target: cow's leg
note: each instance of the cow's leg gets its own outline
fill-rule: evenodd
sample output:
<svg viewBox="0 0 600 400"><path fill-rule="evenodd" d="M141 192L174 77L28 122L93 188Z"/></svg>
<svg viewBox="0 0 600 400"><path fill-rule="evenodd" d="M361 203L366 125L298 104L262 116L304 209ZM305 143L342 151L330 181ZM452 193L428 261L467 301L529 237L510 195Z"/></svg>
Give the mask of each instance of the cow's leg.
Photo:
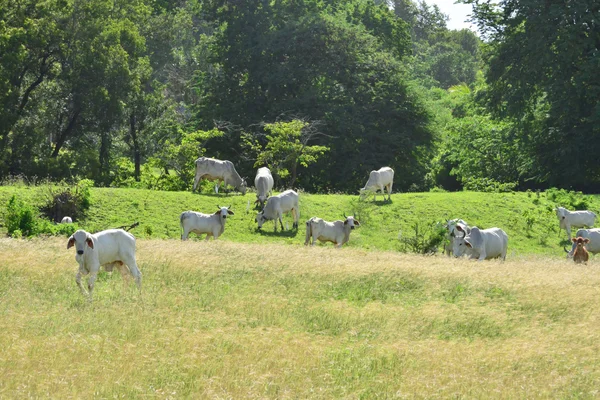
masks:
<svg viewBox="0 0 600 400"><path fill-rule="evenodd" d="M318 235L313 229L312 234L312 241L311 246L314 246L318 239Z"/></svg>
<svg viewBox="0 0 600 400"><path fill-rule="evenodd" d="M293 210L292 208L293 218L294 218L293 229L298 229L299 213L297 209L295 207Z"/></svg>
<svg viewBox="0 0 600 400"><path fill-rule="evenodd" d="M207 233L206 238L205 236L205 241L209 241L209 240L212 235L211 233Z"/></svg>
<svg viewBox="0 0 600 400"><path fill-rule="evenodd" d="M388 200L391 201L392 184L393 183L389 183L387 186L388 194Z"/></svg>
<svg viewBox="0 0 600 400"><path fill-rule="evenodd" d="M216 181L214 189L215 193L218 194L219 192L219 181Z"/></svg>
<svg viewBox="0 0 600 400"><path fill-rule="evenodd" d="M201 177L197 172L196 175L194 179L193 190L194 191L196 190L200 179L201 179Z"/></svg>
<svg viewBox="0 0 600 400"><path fill-rule="evenodd" d="M478 261L483 261L485 260L487 255L484 249L483 251L481 251L479 256Z"/></svg>
<svg viewBox="0 0 600 400"><path fill-rule="evenodd" d="M282 215L280 215L279 218L278 217L280 224L282 233L284 231L284 227L282 221ZM275 224L276 226L276 221Z"/></svg>
<svg viewBox="0 0 600 400"><path fill-rule="evenodd" d="M187 241L188 239L189 234L190 232L186 229L184 229L181 239L183 241Z"/></svg>
<svg viewBox="0 0 600 400"><path fill-rule="evenodd" d="M124 263L128 267L129 271L133 277L139 290L141 290L142 276L141 272L138 267L134 256L129 256L125 257L121 266L126 267L122 264ZM125 278L126 275L126 271L123 273Z"/></svg>
<svg viewBox="0 0 600 400"><path fill-rule="evenodd" d="M96 279L97 279L98 267L96 267L90 272L90 276L88 282L88 289L90 300L92 297L92 295Z"/></svg>
<svg viewBox="0 0 600 400"><path fill-rule="evenodd" d="M88 293L81 283L82 274L81 270L79 270L76 275L75 279L78 286L82 293L83 294L87 296L88 294Z"/></svg>
<svg viewBox="0 0 600 400"><path fill-rule="evenodd" d="M569 240L571 240L571 228L570 224L566 224L565 229L567 233Z"/></svg>

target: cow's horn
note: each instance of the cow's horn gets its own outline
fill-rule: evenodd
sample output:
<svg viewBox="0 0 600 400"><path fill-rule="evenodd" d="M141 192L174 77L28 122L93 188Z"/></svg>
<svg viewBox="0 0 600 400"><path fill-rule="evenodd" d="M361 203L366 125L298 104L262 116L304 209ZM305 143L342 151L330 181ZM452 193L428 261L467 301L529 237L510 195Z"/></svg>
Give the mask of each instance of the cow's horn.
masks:
<svg viewBox="0 0 600 400"><path fill-rule="evenodd" d="M344 218L347 219L347 215L346 217L345 213L343 213Z"/></svg>
<svg viewBox="0 0 600 400"><path fill-rule="evenodd" d="M231 207L231 205L226 208L230 209Z"/></svg>

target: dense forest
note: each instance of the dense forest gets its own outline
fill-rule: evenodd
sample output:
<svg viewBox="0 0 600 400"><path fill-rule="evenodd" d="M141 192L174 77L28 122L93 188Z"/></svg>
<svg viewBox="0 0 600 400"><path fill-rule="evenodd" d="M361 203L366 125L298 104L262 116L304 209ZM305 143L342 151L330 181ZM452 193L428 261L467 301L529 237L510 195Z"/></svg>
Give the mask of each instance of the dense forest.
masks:
<svg viewBox="0 0 600 400"><path fill-rule="evenodd" d="M271 167L279 187L297 187L313 192L354 192L365 183L369 171L388 164L396 170L394 190L501 190L558 187L600 192L600 57L600 2L588 0L553 2L542 0L460 0L473 6L472 18L479 32L449 30L446 15L424 1L392 0L0 0L0 181L19 175L30 179L91 179L99 186L126 186L173 190L191 189L195 159L202 155L233 161L241 175L252 179L258 166Z"/></svg>

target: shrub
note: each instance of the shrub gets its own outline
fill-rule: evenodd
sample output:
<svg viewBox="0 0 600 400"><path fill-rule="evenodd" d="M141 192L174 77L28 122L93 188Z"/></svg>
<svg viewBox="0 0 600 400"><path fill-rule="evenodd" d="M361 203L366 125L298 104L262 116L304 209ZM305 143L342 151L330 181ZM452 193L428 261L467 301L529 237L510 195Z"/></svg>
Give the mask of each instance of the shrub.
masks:
<svg viewBox="0 0 600 400"><path fill-rule="evenodd" d="M6 212L4 218L6 228L9 236L17 237L34 235L36 232L37 219L36 212L33 207L13 195L7 204Z"/></svg>
<svg viewBox="0 0 600 400"><path fill-rule="evenodd" d="M559 206L561 206L571 210L587 210L591 202L591 197L583 194L582 192L570 191L563 189L551 188L546 191L546 195L547 199L555 203Z"/></svg>
<svg viewBox="0 0 600 400"><path fill-rule="evenodd" d="M46 202L40 209L41 213L50 220L59 223L64 216L69 216L75 220L81 219L90 205L90 187L93 186L93 181L85 179L80 181L73 187L61 185L57 187L53 186L48 186L48 197Z"/></svg>
<svg viewBox="0 0 600 400"><path fill-rule="evenodd" d="M517 186L517 182L508 182L502 183L490 178L469 178L464 184L464 190L476 191L481 192L493 192L497 193L506 192L513 192Z"/></svg>
<svg viewBox="0 0 600 400"><path fill-rule="evenodd" d="M401 250L406 252L410 251L419 254L432 254L436 253L440 245L444 242L446 234L443 224L433 223L426 225L424 229L416 222L412 227L414 231L414 236L401 236L399 241L403 244Z"/></svg>

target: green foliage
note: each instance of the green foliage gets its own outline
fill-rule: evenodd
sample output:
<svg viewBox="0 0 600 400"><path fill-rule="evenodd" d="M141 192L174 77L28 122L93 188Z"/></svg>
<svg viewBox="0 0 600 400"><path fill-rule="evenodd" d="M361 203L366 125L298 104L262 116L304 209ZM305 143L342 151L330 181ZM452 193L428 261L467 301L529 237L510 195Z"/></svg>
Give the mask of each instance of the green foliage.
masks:
<svg viewBox="0 0 600 400"><path fill-rule="evenodd" d="M13 195L8 202L4 216L4 223L9 235L14 237L31 236L36 233L37 223L36 211L32 206L20 199L15 195Z"/></svg>
<svg viewBox="0 0 600 400"><path fill-rule="evenodd" d="M298 172L298 167L306 168L317 161L329 148L325 146L315 145L309 145L309 141L319 135L307 121L293 120L288 122L278 122L263 125L266 132L263 140L257 140L248 135L244 136L248 146L257 155L254 167L267 165L274 174L285 182L285 187L294 187ZM266 142L263 147L262 142Z"/></svg>
<svg viewBox="0 0 600 400"><path fill-rule="evenodd" d="M550 188L546 192L546 196L550 201L555 202L557 206L561 206L571 210L586 210L590 207L592 200L591 196L585 195L582 192L565 190L565 189Z"/></svg>
<svg viewBox="0 0 600 400"><path fill-rule="evenodd" d="M518 184L514 182L508 182L502 183L489 178L467 178L464 184L464 189L466 190L482 192L492 192L496 193L507 192L511 192L515 190Z"/></svg>
<svg viewBox="0 0 600 400"><path fill-rule="evenodd" d="M446 232L442 224L437 223L421 224L417 223L412 224L412 229L414 232L414 236L409 236L402 232L399 239L402 244L402 251L410 251L419 254L432 254L437 253L439 247L444 241L446 236Z"/></svg>
<svg viewBox="0 0 600 400"><path fill-rule="evenodd" d="M81 180L73 187L65 185L56 185L58 186L49 185L47 189L47 201L40 207L40 211L49 221L60 222L64 216L70 216L74 221L83 219L87 210L90 206L90 189L93 185L93 181L87 180Z"/></svg>

